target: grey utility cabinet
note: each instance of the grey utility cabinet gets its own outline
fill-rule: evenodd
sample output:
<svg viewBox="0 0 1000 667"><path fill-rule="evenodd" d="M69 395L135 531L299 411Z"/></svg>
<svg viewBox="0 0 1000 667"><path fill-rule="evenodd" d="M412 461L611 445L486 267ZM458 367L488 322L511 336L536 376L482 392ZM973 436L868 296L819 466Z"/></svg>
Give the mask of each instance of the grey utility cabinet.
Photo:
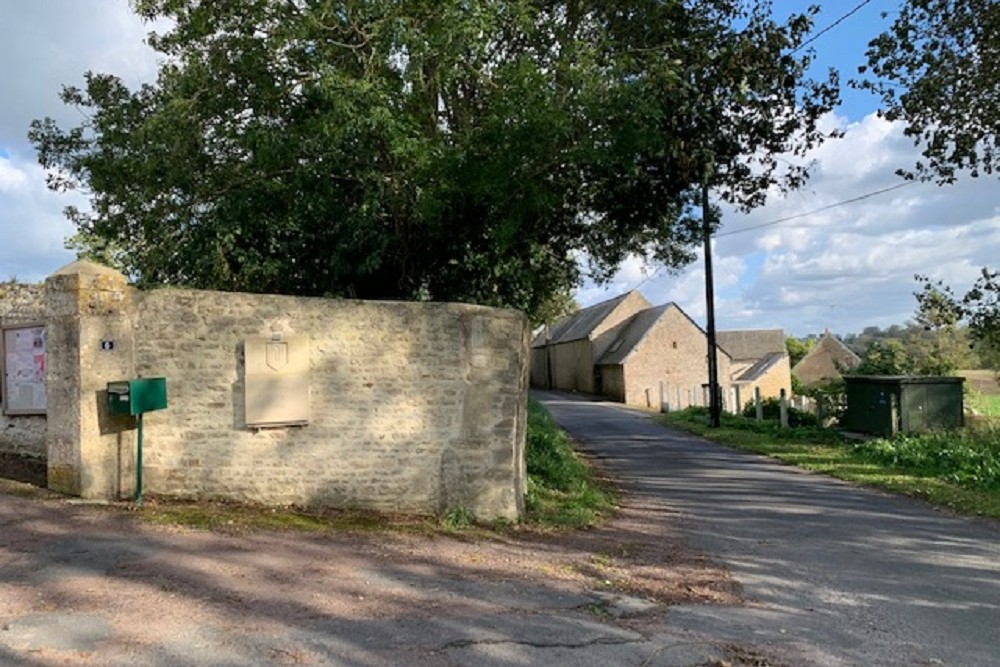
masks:
<svg viewBox="0 0 1000 667"><path fill-rule="evenodd" d="M847 409L843 424L848 430L879 435L892 435L896 433L912 433L930 430L947 430L961 427L964 423L963 386L964 377L873 376L845 376Z"/></svg>

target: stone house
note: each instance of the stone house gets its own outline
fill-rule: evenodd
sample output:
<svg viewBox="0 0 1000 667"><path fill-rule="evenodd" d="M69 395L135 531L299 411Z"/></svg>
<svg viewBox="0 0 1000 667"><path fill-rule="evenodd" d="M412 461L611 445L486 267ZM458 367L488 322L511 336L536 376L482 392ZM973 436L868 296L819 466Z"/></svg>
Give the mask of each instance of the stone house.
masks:
<svg viewBox="0 0 1000 667"><path fill-rule="evenodd" d="M677 304L669 303L640 311L610 331L614 336L607 350L597 361L603 395L630 405L660 408L661 399L675 405L702 404L704 387L708 381L707 338L705 333ZM728 395L732 359L726 351L717 346L717 355L719 379L724 395Z"/></svg>
<svg viewBox="0 0 1000 667"><path fill-rule="evenodd" d="M536 335L531 348L531 381L533 386L602 395L627 404L656 408L663 402L676 407L705 404L708 378L706 332L673 302L655 308L636 290L623 295L591 306L561 320ZM737 388L740 402L745 403L759 386L764 397L778 396L783 388L789 394L791 389L789 362L782 329L719 332L717 357L720 383L727 408L734 409Z"/></svg>
<svg viewBox="0 0 1000 667"><path fill-rule="evenodd" d="M784 331L780 329L766 329L764 330L743 330L721 331L717 333L717 344L732 357L731 374L733 384L740 388L740 402L744 404L752 398L754 389L759 387L762 398L780 397L782 389L787 396L791 396L791 371L790 358L787 352Z"/></svg>
<svg viewBox="0 0 1000 667"><path fill-rule="evenodd" d="M819 385L842 377L842 371L854 369L861 363L861 359L834 336L827 329L812 350L791 369L803 386L808 387Z"/></svg>

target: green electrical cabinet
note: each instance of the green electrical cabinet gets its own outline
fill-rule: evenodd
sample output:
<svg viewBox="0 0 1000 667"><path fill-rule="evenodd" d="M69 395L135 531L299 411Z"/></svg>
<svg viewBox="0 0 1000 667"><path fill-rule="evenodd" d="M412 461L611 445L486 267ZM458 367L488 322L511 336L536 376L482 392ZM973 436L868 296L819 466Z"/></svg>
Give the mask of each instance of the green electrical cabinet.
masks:
<svg viewBox="0 0 1000 667"><path fill-rule="evenodd" d="M947 430L961 427L964 423L963 377L869 376L845 376L847 409L844 421L845 428L852 431L886 436L898 433L913 433L930 430Z"/></svg>
<svg viewBox="0 0 1000 667"><path fill-rule="evenodd" d="M154 378L143 378L111 382L107 384L108 403L110 413L114 415L137 415L147 412L167 408L166 378L160 377Z"/></svg>

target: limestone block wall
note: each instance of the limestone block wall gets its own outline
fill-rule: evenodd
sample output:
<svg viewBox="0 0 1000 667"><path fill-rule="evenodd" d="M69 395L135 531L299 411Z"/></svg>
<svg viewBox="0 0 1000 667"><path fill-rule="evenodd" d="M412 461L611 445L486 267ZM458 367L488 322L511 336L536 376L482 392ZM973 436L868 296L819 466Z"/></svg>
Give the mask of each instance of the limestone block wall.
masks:
<svg viewBox="0 0 1000 667"><path fill-rule="evenodd" d="M688 390L692 389L701 392L701 386L708 382L707 345L706 335L677 308L670 308L661 316L624 363L625 403L646 407L659 407L659 385L662 380L666 386L666 398L673 406L676 402L676 390L680 386L685 402ZM725 396L729 385L731 358L720 350L717 354L719 380ZM696 402L701 405L700 392Z"/></svg>
<svg viewBox="0 0 1000 667"><path fill-rule="evenodd" d="M589 393L595 393L594 380L594 359L592 342L587 338L574 341L550 346L551 364L554 387L561 390Z"/></svg>
<svg viewBox="0 0 1000 667"><path fill-rule="evenodd" d="M783 388L787 397L791 398L791 372L789 356L786 356L769 368L763 376L745 385L741 390L741 402L752 400L754 387L760 387L762 398L779 398Z"/></svg>
<svg viewBox="0 0 1000 667"><path fill-rule="evenodd" d="M46 458L46 418L40 415L22 416L8 416L0 413L0 454L11 454L39 459ZM44 285L38 284L0 283L0 325L7 325L44 322L45 316ZM5 391L6 387L0 381L0 391Z"/></svg>
<svg viewBox="0 0 1000 667"><path fill-rule="evenodd" d="M530 349L530 382L531 386L541 388L549 388L548 346L534 347Z"/></svg>
<svg viewBox="0 0 1000 667"><path fill-rule="evenodd" d="M128 286L125 277L110 269L85 261L77 261L55 272L45 283L46 321L48 362L46 377L48 487L56 491L88 498L116 498L131 493L134 473L132 467L134 426L130 418L113 418L108 415L106 382L134 377L132 337L133 329L134 289ZM114 344L110 350L101 345L105 341Z"/></svg>
<svg viewBox="0 0 1000 667"><path fill-rule="evenodd" d="M136 376L166 376L169 408L145 415L145 487L148 492L178 497L252 500L277 504L314 504L428 513L465 506L481 517L518 517L522 510L525 479L523 451L528 374L528 324L522 313L467 305L348 301L166 289L135 293L134 359ZM311 420L307 426L247 429L244 412L243 341L248 337L296 334L309 337Z"/></svg>
<svg viewBox="0 0 1000 667"><path fill-rule="evenodd" d="M600 369L602 380L602 391L604 395L618 402L625 402L626 391L624 375L624 368L620 365L601 365Z"/></svg>
<svg viewBox="0 0 1000 667"><path fill-rule="evenodd" d="M650 303L636 290L633 290L600 322L590 332L592 356L590 362L591 366L597 363L617 338L617 333L624 324L634 315L650 307Z"/></svg>

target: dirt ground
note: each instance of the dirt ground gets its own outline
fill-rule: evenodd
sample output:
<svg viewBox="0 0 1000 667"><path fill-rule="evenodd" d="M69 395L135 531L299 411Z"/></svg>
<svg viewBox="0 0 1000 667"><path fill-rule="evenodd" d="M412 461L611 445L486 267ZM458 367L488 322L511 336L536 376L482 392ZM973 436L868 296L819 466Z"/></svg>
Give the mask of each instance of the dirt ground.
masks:
<svg viewBox="0 0 1000 667"><path fill-rule="evenodd" d="M969 385L973 390L986 394L993 395L1000 394L1000 385L997 372L992 370L959 370L954 372L954 375L965 377Z"/></svg>
<svg viewBox="0 0 1000 667"><path fill-rule="evenodd" d="M316 618L365 619L412 619L446 613L474 616L513 612L504 608L504 592L535 586L553 596L599 591L628 594L657 604L651 609L688 602L740 603L740 590L729 574L686 545L673 529L674 516L625 496L621 513L605 525L592 530L549 534L526 530L475 537L391 530L315 533L268 531L231 534L149 524L126 505L87 506L23 484L0 480L0 631L10 619L42 618L70 609L78 626L80 613L108 624L98 652L81 651L79 642L70 647L39 645L34 654L37 664L105 665L111 640L118 655L142 654L173 637L192 637L198 628L228 628L240 638L280 636L282 629L315 622ZM275 645L273 659L280 664L318 664L323 656L304 655L300 645ZM644 622L641 614L622 622L637 632Z"/></svg>

